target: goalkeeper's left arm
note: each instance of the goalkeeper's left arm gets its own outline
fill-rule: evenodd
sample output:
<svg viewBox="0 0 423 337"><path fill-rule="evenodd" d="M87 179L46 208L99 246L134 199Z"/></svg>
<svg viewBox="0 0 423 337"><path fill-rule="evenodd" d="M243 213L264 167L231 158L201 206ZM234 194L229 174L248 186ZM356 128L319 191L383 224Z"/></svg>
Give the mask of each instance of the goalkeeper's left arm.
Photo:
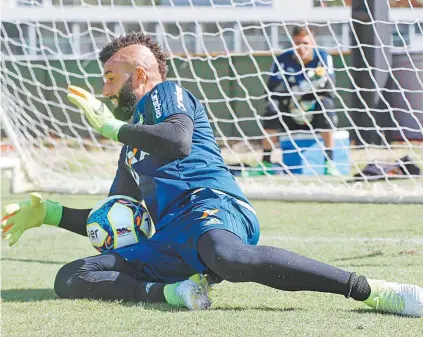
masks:
<svg viewBox="0 0 423 337"><path fill-rule="evenodd" d="M19 203L11 204L7 205L3 212L3 217L1 221L2 238L9 240L9 246L14 245L25 231L32 228L39 227L44 224L56 227L60 227L81 235L87 236L86 229L86 220L91 209L74 209L65 207L59 203L43 198L41 194L37 193L31 193L29 200L25 200Z"/></svg>
<svg viewBox="0 0 423 337"><path fill-rule="evenodd" d="M41 194L37 193L31 193L30 198L19 203L11 204L7 205L3 211L3 217L1 221L2 238L9 240L9 246L14 245L25 231L32 228L39 227L43 224L62 228L74 233L87 236L86 227L86 222L91 209L78 209L66 207L60 203L43 198ZM138 200L141 200L140 192L129 172L122 167L122 163L120 160L116 175L110 191L109 196L119 194L129 196Z"/></svg>

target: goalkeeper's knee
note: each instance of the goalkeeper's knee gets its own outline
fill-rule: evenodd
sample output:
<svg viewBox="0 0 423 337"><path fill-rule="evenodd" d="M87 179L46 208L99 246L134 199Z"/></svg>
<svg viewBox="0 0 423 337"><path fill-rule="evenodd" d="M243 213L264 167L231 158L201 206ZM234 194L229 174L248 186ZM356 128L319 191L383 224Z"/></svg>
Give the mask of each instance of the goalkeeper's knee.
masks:
<svg viewBox="0 0 423 337"><path fill-rule="evenodd" d="M61 298L79 298L78 294L78 290L76 284L76 280L78 276L78 272L84 263L84 260L77 260L65 265L61 267L56 276L54 284L54 290L57 296Z"/></svg>

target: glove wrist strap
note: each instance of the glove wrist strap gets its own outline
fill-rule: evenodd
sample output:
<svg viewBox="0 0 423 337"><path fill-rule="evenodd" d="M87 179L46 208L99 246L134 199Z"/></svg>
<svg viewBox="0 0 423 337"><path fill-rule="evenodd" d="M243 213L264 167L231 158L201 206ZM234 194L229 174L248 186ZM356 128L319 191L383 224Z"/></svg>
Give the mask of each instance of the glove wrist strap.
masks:
<svg viewBox="0 0 423 337"><path fill-rule="evenodd" d="M54 202L50 200L46 200L45 202L47 211L46 214L45 218L43 223L48 225L55 226L59 226L62 216L63 212L63 206L58 202Z"/></svg>
<svg viewBox="0 0 423 337"><path fill-rule="evenodd" d="M115 119L113 120L107 121L103 126L101 132L104 137L111 139L115 141L119 141L118 138L119 131L122 126L127 123Z"/></svg>

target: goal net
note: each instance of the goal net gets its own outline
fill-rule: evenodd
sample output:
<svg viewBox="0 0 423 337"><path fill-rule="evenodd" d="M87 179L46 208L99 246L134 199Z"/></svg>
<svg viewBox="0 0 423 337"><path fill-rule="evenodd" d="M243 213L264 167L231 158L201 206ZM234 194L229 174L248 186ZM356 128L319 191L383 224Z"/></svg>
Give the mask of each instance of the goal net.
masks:
<svg viewBox="0 0 423 337"><path fill-rule="evenodd" d="M67 86L71 84L85 88L101 99L102 67L98 55L103 46L119 35L140 30L156 39L168 54L169 78L191 91L204 104L226 163L249 197L294 200L379 202L423 202L423 126L422 47L423 37L423 16L419 1L379 1L388 5L388 16L385 20L373 15L374 1L358 1L364 6L353 16L354 1L297 0L295 9L283 1L258 0L1 0L1 64L0 73L2 148L1 167L13 170L13 191L38 190L77 193L107 193L115 173L120 145L96 135L78 110L66 100ZM309 85L316 70L304 64L300 72L275 64L282 53L292 51L298 56L292 33L296 26L313 31L316 47L330 55L332 61L321 63L331 85L324 88L334 97L334 106L316 111L301 104L303 95L310 94L319 102L318 88L312 85L303 90L294 84L296 75L302 74ZM276 76L287 85L283 96L289 108L274 107L281 123L295 115L304 119L302 131L287 128L270 135L263 126L266 106L273 94L268 85L269 76ZM320 113L326 118L330 114L336 115L338 123L331 125L333 145L322 140L326 132L309 121ZM273 151L268 151L273 167L263 166L263 140L268 140ZM328 155L332 152L333 166L340 175L327 175ZM370 40L366 37L369 27L374 29Z"/></svg>

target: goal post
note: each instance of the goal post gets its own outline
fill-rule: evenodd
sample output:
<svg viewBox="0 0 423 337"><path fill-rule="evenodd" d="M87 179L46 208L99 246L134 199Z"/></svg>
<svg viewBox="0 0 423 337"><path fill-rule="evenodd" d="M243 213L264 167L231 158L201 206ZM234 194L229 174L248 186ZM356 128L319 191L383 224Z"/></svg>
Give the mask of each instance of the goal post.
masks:
<svg viewBox="0 0 423 337"><path fill-rule="evenodd" d="M98 59L99 52L105 44L124 33L141 30L158 41L168 56L169 78L190 90L204 105L226 162L249 198L291 200L356 202L390 202L423 203L423 101L423 9L413 0L404 8L396 8L398 2L386 0L322 1L296 0L296 11L282 1L220 0L9 0L0 4L1 20L0 114L2 130L2 143L13 146L13 152L1 156L0 166L14 171L13 187L16 192L31 190L70 193L107 193L115 173L120 145L101 137L93 131L78 110L66 100L66 87L71 84L83 87L101 98L102 66ZM319 130L278 132L271 159L277 166L269 173L253 177L245 173L261 169L262 139L270 139L262 125L266 100L271 94L266 82L272 73L272 64L281 53L294 49L291 32L294 26L313 28L317 47L331 54L335 79L333 89L336 105L333 109L340 121L335 131L334 159L341 177L324 176L325 145ZM366 176L364 169L369 164L373 164L373 177ZM277 111L280 117L289 115L291 111ZM296 90L288 87L291 97L298 96ZM278 69L282 78L290 76Z"/></svg>

